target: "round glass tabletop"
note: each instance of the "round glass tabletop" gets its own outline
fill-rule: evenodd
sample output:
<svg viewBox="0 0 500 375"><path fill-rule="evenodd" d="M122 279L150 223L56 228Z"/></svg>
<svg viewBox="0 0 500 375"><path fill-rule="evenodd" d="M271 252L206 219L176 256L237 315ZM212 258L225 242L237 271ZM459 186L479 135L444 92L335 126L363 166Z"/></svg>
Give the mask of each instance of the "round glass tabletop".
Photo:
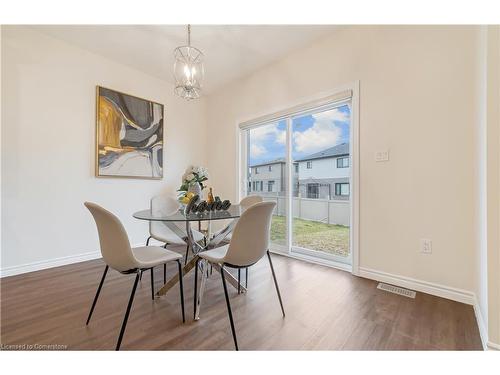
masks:
<svg viewBox="0 0 500 375"><path fill-rule="evenodd" d="M182 209L174 212L165 212L161 210L156 210L153 212L149 209L139 211L133 214L133 217L140 220L155 221L197 221L218 220L236 218L240 217L245 210L245 208L239 205L231 205L228 210L212 211L206 211L203 213L190 213L186 215Z"/></svg>

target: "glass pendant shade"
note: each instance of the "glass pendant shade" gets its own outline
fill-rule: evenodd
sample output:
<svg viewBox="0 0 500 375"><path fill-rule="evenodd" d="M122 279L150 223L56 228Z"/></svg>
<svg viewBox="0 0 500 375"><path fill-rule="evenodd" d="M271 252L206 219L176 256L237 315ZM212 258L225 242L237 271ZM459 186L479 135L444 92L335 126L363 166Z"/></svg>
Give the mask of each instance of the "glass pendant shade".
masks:
<svg viewBox="0 0 500 375"><path fill-rule="evenodd" d="M188 45L177 47L174 51L174 55L175 61L174 66L175 88L175 93L181 97L189 100L199 98L201 95L202 83L204 75L203 54L200 50L190 45L190 28L188 25Z"/></svg>

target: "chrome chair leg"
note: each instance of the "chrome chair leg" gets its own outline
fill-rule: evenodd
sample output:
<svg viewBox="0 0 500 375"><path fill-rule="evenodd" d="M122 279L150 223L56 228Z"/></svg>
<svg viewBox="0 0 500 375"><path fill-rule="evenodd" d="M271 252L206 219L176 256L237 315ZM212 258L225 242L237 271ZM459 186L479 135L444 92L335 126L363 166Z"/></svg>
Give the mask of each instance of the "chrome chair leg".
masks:
<svg viewBox="0 0 500 375"><path fill-rule="evenodd" d="M127 308L121 328L118 340L116 347L117 352L120 348L122 340L128 320L129 315L134 298L137 286L139 279L139 274L137 273L133 287L128 304Z"/></svg>
<svg viewBox="0 0 500 375"><path fill-rule="evenodd" d="M184 301L183 282L183 277L182 268L180 260L177 260L178 268L179 281L180 293L181 302L182 318L183 323L185 323L185 318Z"/></svg>
<svg viewBox="0 0 500 375"><path fill-rule="evenodd" d="M238 347L235 329L233 319L230 302L229 300L226 282L224 274L224 266L221 266L221 272L220 272L222 280L225 296L228 312L230 323L233 338L235 346L235 348L238 352Z"/></svg>
<svg viewBox="0 0 500 375"><path fill-rule="evenodd" d="M283 316L284 317L285 317L285 313L284 310L281 296L278 284L275 273L271 258L269 250L267 250L267 254L274 281L275 286L279 300Z"/></svg>
<svg viewBox="0 0 500 375"><path fill-rule="evenodd" d="M86 325L88 325L92 315L100 293L102 287L109 268L109 267L107 264L106 266L99 285L95 296L86 322Z"/></svg>

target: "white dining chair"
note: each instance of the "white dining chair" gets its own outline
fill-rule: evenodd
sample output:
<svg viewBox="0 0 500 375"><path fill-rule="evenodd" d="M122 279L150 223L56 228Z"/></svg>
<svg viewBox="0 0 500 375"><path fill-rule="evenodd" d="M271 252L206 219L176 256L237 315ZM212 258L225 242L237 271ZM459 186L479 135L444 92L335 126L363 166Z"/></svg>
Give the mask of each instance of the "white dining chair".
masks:
<svg viewBox="0 0 500 375"><path fill-rule="evenodd" d="M221 271L221 276L233 338L236 350L238 350L237 340L229 298L224 274L227 272L226 268L235 268L239 269L248 267L256 263L267 253L269 263L283 316L285 318L285 313L276 277L269 250L270 232L273 211L276 205L276 202L261 202L253 205L243 212L234 229L232 238L229 244L214 249L199 253L197 263L195 269L195 284L194 295L195 307L197 303L197 298L198 262L203 261L206 263L203 269L205 270L207 263L220 265ZM206 278L206 272L202 272L202 285L204 285Z"/></svg>
<svg viewBox="0 0 500 375"><path fill-rule="evenodd" d="M160 221L149 221L149 229L150 235L146 241L146 245L148 245L151 238L164 243L164 248L168 245L173 245L186 246L185 258L184 262L187 263L189 251L189 245L187 239L187 235L184 222L180 223L172 222L185 234L182 239L175 233L164 223ZM159 195L154 197L150 201L150 205L151 213L160 216L168 216L178 211L180 207L179 203L175 198L165 195ZM196 243L205 239L204 235L200 232L193 229L193 237ZM164 267L164 282L166 282L166 270Z"/></svg>
<svg viewBox="0 0 500 375"><path fill-rule="evenodd" d="M263 202L263 197L258 195L249 195L240 200L239 205L246 209L247 208L253 205L258 203ZM245 288L249 287L248 286L248 277L249 267L245 268ZM231 232L225 237L224 241L228 243L231 241L232 236L232 232ZM242 269L238 268L238 284L242 283L241 282L241 270ZM238 293L240 293L240 289L238 289Z"/></svg>
<svg viewBox="0 0 500 375"><path fill-rule="evenodd" d="M182 318L185 323L182 270L181 263L182 256L176 252L157 246L147 246L131 248L127 234L121 222L115 215L96 204L89 202L83 203L90 211L95 221L97 227L100 245L101 253L106 266L90 310L86 323L88 326L102 287L109 267L110 267L123 274L136 274L135 280L129 300L116 347L116 351L120 349L121 343L125 330L139 279L139 272L150 269L153 276L152 269L156 266L168 263L172 261L176 261L178 265ZM152 275L151 280L152 295L154 299L153 283L154 284Z"/></svg>

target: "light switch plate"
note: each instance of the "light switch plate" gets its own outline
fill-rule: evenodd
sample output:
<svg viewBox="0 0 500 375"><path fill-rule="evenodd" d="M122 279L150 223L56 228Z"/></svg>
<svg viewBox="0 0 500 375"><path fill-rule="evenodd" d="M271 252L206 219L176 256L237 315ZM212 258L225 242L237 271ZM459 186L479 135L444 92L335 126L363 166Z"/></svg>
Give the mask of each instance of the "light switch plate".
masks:
<svg viewBox="0 0 500 375"><path fill-rule="evenodd" d="M376 162L380 162L389 161L389 150L384 150L380 151L377 151L375 154L375 160Z"/></svg>

